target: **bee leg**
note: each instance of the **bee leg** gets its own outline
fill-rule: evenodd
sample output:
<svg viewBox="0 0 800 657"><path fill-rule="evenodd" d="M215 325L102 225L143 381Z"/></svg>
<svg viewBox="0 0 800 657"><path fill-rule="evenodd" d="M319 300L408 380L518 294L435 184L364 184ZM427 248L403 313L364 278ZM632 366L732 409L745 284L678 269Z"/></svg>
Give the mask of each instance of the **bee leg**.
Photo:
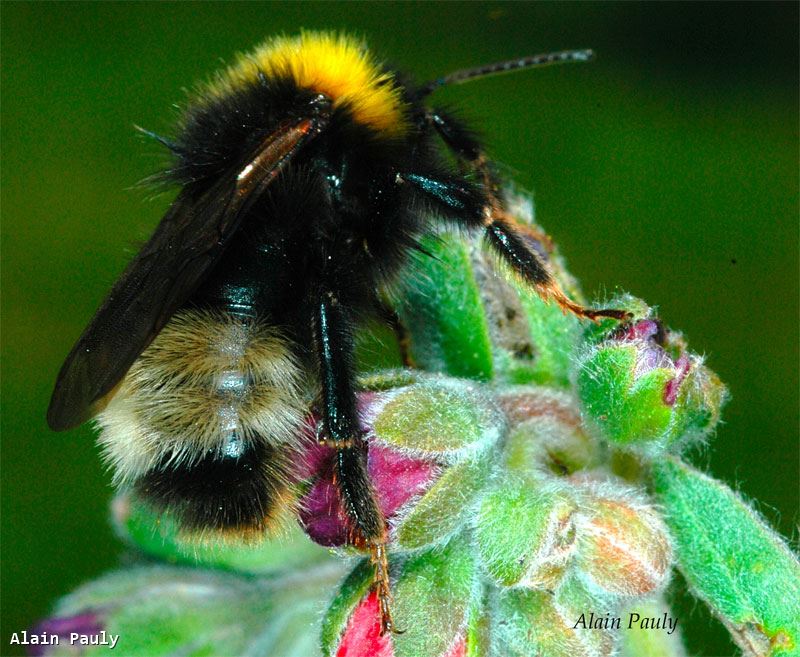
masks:
<svg viewBox="0 0 800 657"><path fill-rule="evenodd" d="M373 585L380 602L382 633L395 630L391 612L391 595L387 551L387 527L367 471L367 446L359 425L356 403L355 378L353 363L354 341L350 313L333 292L324 292L316 303L314 314L314 337L317 351L322 391L323 412L321 441L335 448L334 482L339 491L352 529L350 544L370 549L375 572Z"/></svg>
<svg viewBox="0 0 800 657"><path fill-rule="evenodd" d="M378 597L381 619L381 634L391 633L401 633L395 626L391 611L392 601L388 555L386 523L380 511L367 473L366 462L366 448L345 448L337 450L334 474L335 482L345 503L346 512L354 525L349 542L359 548L369 548L371 562L374 569L373 587Z"/></svg>
<svg viewBox="0 0 800 657"><path fill-rule="evenodd" d="M569 311L579 317L583 317L596 321L603 317L607 317L622 320L629 318L628 311L613 309L589 309L568 298L552 274L545 258L526 242L524 235L524 227L517 228L502 212L492 212L485 225L485 234L490 245L526 283L532 287L544 301L554 300L564 311Z"/></svg>
<svg viewBox="0 0 800 657"><path fill-rule="evenodd" d="M427 108L421 118L422 127L426 126L435 130L438 135L451 151L461 160L467 162L473 162L481 155L482 151L477 135L466 125L457 118L440 108Z"/></svg>
<svg viewBox="0 0 800 657"><path fill-rule="evenodd" d="M549 237L520 224L506 212L501 199L502 195L501 184L493 172L488 159L472 133L456 119L439 110L427 110L423 120L436 131L449 149L482 179L488 202L484 210L483 226L488 242L495 252L527 283L532 286L539 296L546 301L554 300L565 311L596 321L600 318L607 317L622 320L629 318L629 312L613 309L593 309L587 308L569 299L553 275L545 255L537 250L535 243L551 249Z"/></svg>

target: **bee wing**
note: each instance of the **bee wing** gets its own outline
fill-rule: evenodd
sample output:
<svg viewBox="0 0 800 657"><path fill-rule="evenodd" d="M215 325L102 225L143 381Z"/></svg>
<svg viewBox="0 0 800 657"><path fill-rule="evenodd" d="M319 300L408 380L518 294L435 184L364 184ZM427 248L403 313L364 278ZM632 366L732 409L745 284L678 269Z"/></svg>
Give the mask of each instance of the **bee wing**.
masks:
<svg viewBox="0 0 800 657"><path fill-rule="evenodd" d="M222 179L196 200L185 190L177 197L149 240L125 270L67 357L58 376L47 414L48 425L55 430L64 430L78 425L92 417L100 408L103 400L122 379L134 361L158 334L171 317L189 298L220 258L230 238L236 231L245 212L304 143L323 128L324 116L286 122L267 137L242 167Z"/></svg>

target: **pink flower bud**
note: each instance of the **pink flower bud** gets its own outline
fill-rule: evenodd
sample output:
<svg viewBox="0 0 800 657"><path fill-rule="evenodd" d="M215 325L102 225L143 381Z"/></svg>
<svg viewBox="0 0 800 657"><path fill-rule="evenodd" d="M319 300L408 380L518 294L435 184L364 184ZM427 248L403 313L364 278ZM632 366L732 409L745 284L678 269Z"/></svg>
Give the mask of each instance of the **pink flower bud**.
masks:
<svg viewBox="0 0 800 657"><path fill-rule="evenodd" d="M356 606L348 622L339 644L335 657L394 657L390 634L381 635L381 624L379 602L377 593L373 591Z"/></svg>
<svg viewBox="0 0 800 657"><path fill-rule="evenodd" d="M97 613L87 612L81 614L49 618L41 622L31 630L31 635L55 635L66 644L71 635L76 633L82 636L91 637L98 641L106 626ZM51 645L55 645L56 652L58 644L33 644L28 646L28 654L32 657L43 657L51 653Z"/></svg>
<svg viewBox="0 0 800 657"><path fill-rule="evenodd" d="M653 319L645 319L625 327L613 336L611 340L636 345L636 360L633 375L634 381L656 369L667 369L673 371L674 375L664 386L662 398L666 404L671 405L675 403L679 386L689 372L691 362L688 356L684 353L685 345L680 335L667 331L660 321ZM677 359L672 355L671 351L677 353Z"/></svg>
<svg viewBox="0 0 800 657"><path fill-rule="evenodd" d="M666 449L677 449L708 434L718 422L720 408L727 396L724 387L716 376L704 366L702 357L690 353L681 334L668 330L656 319L647 318L619 327L592 340L579 358L576 384L585 413L606 440L617 444L654 453Z"/></svg>
<svg viewBox="0 0 800 657"><path fill-rule="evenodd" d="M579 568L595 585L607 592L620 595L641 596L662 588L669 579L672 563L672 547L666 527L654 508L621 491L619 495L599 492L588 495L587 506L578 515L577 524Z"/></svg>
<svg viewBox="0 0 800 657"><path fill-rule="evenodd" d="M434 462L409 457L382 445L370 443L368 447L367 470L375 490L379 507L390 524L402 507L412 499L425 493L437 479L440 469ZM345 512L339 491L334 482L334 467L335 449L314 444L309 450L310 459L317 464L314 483L301 502L300 522L312 540L322 545L334 547L346 544L351 531L351 523Z"/></svg>

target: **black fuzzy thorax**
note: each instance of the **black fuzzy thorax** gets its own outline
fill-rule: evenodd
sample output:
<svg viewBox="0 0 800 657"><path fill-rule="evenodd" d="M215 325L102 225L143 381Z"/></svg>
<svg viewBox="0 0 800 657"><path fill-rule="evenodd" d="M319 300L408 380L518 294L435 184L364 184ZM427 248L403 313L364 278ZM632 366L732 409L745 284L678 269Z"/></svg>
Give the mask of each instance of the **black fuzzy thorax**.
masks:
<svg viewBox="0 0 800 657"><path fill-rule="evenodd" d="M224 305L261 316L302 336L307 325L308 306L323 293L333 292L355 315L372 310L377 288L396 279L410 250L417 248L419 237L429 230L429 217L437 212L446 216L453 211L401 179L406 174L450 182L459 181L474 206L468 211L476 215L483 204L483 193L464 176L451 172L440 155L434 132L424 123L424 109L411 90L405 91L405 120L409 127L405 135L397 137L356 122L348 106L336 106L323 133L307 144L249 210L225 254L192 302L199 304ZM174 143L175 164L165 175L199 197L222 176L230 176L247 164L246 158L281 122L302 117L317 92L299 88L292 80L261 77L228 95L205 98L186 112Z"/></svg>

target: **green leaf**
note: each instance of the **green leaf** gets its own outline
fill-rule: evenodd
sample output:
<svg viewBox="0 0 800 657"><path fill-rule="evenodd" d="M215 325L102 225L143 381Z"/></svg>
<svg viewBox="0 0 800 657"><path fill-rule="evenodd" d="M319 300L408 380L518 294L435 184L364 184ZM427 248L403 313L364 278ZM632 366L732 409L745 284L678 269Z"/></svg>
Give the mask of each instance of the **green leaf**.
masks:
<svg viewBox="0 0 800 657"><path fill-rule="evenodd" d="M480 595L476 595L472 606L469 612L469 617L466 635L466 657L488 657L491 653L491 618L488 607L488 594L484 588Z"/></svg>
<svg viewBox="0 0 800 657"><path fill-rule="evenodd" d="M418 454L434 454L457 457L483 451L496 442L504 429L504 418L499 410L482 389L470 382L436 377L431 377L407 388L388 393L386 403L378 409L373 425L376 440L383 443Z"/></svg>
<svg viewBox="0 0 800 657"><path fill-rule="evenodd" d="M735 493L726 486L674 458L669 458L652 466L655 488L666 511L666 519L674 536L680 568L695 591L727 624L736 643L758 655L800 655L800 563L780 537Z"/></svg>
<svg viewBox="0 0 800 657"><path fill-rule="evenodd" d="M452 235L442 235L421 240L426 253L420 254L409 267L410 273L400 295L403 301L397 308L401 321L408 331L410 354L415 365L419 368L477 380L490 380L493 375L492 349L487 322L470 261L469 249L474 247L468 242Z"/></svg>
<svg viewBox="0 0 800 657"><path fill-rule="evenodd" d="M526 283L484 245L470 250L473 275L477 283L492 343L495 375L496 380L512 384L552 384L567 388L571 366L570 358L580 336L579 321L572 314L564 314L557 304L543 302L531 286Z"/></svg>
<svg viewBox="0 0 800 657"><path fill-rule="evenodd" d="M468 613L478 592L478 572L470 547L461 535L453 539L441 549L434 549L410 556L403 566L395 588L395 617L398 627L406 632L394 637L395 657L442 657L458 635L466 632L468 623Z"/></svg>
<svg viewBox="0 0 800 657"><path fill-rule="evenodd" d="M546 303L532 291L517 284L535 352L532 364L527 368L520 364L509 372L509 382L519 384L531 383L555 385L561 387L567 387L570 382L569 378L572 365L572 357L580 335L580 323L574 315L564 313L555 302Z"/></svg>
<svg viewBox="0 0 800 657"><path fill-rule="evenodd" d="M385 323L373 321L359 327L355 336L355 350L356 370L362 374L402 367L402 357L396 335L390 326Z"/></svg>

